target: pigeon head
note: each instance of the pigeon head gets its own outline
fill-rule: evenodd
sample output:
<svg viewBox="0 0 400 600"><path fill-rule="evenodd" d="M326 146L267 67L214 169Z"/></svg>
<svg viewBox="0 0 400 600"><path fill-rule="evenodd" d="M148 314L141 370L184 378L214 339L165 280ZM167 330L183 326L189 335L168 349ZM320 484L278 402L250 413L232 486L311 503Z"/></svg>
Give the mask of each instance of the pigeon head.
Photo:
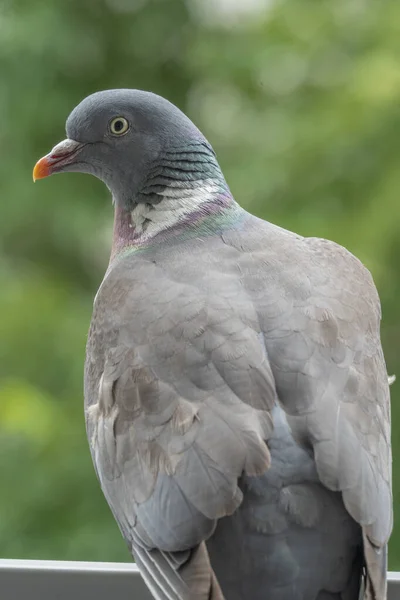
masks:
<svg viewBox="0 0 400 600"><path fill-rule="evenodd" d="M84 99L72 112L66 122L67 139L56 145L51 152L38 161L33 172L34 180L49 176L54 173L77 172L92 174L104 182L110 190L116 203L131 207L141 203L153 204L160 202L163 189L169 186L194 186L195 182L222 176L212 148L196 126L176 107L165 99L152 93L138 90L121 89L97 92Z"/></svg>

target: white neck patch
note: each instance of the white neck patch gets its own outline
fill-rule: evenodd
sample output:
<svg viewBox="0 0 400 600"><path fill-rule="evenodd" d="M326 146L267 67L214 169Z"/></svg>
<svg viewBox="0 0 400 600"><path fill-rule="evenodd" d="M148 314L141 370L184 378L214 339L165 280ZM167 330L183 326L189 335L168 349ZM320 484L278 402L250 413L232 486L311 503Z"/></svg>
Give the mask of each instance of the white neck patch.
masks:
<svg viewBox="0 0 400 600"><path fill-rule="evenodd" d="M158 204L149 205L144 203L138 204L131 212L132 225L143 240L151 238L160 232L177 224L187 215L197 210L203 205L213 199L221 189L220 185L213 179L206 179L195 182L175 182L174 185L168 186L160 196L161 200Z"/></svg>

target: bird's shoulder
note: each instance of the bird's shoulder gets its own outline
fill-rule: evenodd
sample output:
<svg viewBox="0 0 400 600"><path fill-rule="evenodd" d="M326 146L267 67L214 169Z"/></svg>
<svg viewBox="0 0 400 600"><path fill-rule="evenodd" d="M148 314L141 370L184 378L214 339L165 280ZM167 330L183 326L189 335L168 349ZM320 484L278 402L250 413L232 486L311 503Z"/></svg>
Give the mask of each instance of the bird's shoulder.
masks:
<svg viewBox="0 0 400 600"><path fill-rule="evenodd" d="M228 231L222 236L224 243L238 250L238 263L241 268L241 273L247 274L247 282L256 276L259 281L264 280L269 289L294 300L302 298L309 299L319 296L342 298L344 303L349 301L349 294L353 297L349 304L356 306L360 297L368 303L371 311L380 317L380 300L371 273L357 257L344 247L331 240L315 237L305 237L264 220L249 215L248 219L241 228Z"/></svg>

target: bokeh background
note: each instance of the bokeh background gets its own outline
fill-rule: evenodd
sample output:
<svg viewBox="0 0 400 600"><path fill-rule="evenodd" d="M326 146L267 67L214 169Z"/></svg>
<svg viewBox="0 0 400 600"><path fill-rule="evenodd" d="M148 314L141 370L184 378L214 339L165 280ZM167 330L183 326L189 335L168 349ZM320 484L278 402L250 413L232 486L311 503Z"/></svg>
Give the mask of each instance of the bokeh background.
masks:
<svg viewBox="0 0 400 600"><path fill-rule="evenodd" d="M371 269L383 302L383 340L389 373L400 373L400 197L400 69L400 1L344 0L67 0L2 0L0 4L0 391L0 556L11 558L94 560L131 560L97 484L85 438L82 396L83 357L92 301L107 264L111 238L112 208L107 189L95 179L74 173L32 184L32 164L64 136L64 122L70 111L86 95L96 90L117 87L137 87L163 94L188 113L213 144L236 199L250 211L304 235L328 237L348 247ZM395 428L400 426L400 379L392 388L395 514L400 508L400 441ZM396 523L390 547L390 569L400 569L400 524Z"/></svg>

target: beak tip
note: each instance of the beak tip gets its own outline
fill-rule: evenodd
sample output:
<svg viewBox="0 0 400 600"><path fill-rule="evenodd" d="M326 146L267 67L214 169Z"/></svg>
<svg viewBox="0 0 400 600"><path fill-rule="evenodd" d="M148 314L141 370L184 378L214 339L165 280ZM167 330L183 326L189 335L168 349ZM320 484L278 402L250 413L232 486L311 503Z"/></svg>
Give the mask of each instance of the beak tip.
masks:
<svg viewBox="0 0 400 600"><path fill-rule="evenodd" d="M50 175L49 160L48 162L47 156L46 156L42 158L35 164L32 175L33 179L33 182L37 181L36 180L44 178Z"/></svg>

